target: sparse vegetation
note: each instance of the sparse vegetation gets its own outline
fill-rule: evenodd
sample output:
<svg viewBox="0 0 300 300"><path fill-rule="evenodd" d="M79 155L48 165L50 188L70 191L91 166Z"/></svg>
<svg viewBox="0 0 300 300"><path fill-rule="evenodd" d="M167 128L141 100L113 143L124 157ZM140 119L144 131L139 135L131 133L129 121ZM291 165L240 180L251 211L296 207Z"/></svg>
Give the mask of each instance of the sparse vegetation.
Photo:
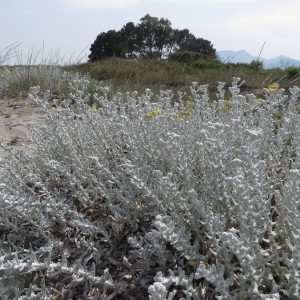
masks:
<svg viewBox="0 0 300 300"><path fill-rule="evenodd" d="M257 94L262 93L262 88L267 86L272 83L279 82L280 86L287 89L292 85L300 84L300 78L295 77L291 78L287 76L286 70L276 69L257 69L248 64L244 64L222 63L217 60L205 60L193 59L181 62L170 60L150 61L152 60L134 60L114 58L111 58L91 63L69 66L66 69L73 72L78 72L82 74L88 74L96 80L103 81L105 85L109 85L113 91L120 91L125 92L129 90L135 90L142 92L147 88L151 88L154 92L158 93L160 89L171 89L175 91L186 90L192 81L197 81L202 84L209 84L209 92L212 97L215 93L215 87L219 81L225 82L229 86L234 76L242 77L245 81L245 85L241 88L243 94L253 92Z"/></svg>
<svg viewBox="0 0 300 300"><path fill-rule="evenodd" d="M275 82L280 82L280 86L287 89L292 85L300 84L299 68L295 67L290 67L285 70L279 69L263 69L254 62L250 64L236 63L223 63L217 59L202 59L202 54L186 51L172 53L168 59L157 60L141 59L133 59L112 57L94 62L59 65L60 60L51 57L42 62L38 62L35 54L31 53L26 65L10 66L3 65L0 70L0 95L10 97L17 97L25 94L31 86L40 86L42 91L47 89L51 90L54 97L64 97L68 91L67 81L68 77L73 78L80 75L91 81L109 86L112 92L123 92L136 90L141 93L147 88L151 88L156 94L162 89L172 89L176 91L186 91L191 82L195 80L202 84L209 84L209 95L214 96L216 84L220 81L225 82L229 87L232 77L236 76L244 78L246 82L242 89L243 94L251 92L257 94L261 93L263 87ZM15 55L14 48L10 48L10 56ZM5 59L0 54L0 61Z"/></svg>

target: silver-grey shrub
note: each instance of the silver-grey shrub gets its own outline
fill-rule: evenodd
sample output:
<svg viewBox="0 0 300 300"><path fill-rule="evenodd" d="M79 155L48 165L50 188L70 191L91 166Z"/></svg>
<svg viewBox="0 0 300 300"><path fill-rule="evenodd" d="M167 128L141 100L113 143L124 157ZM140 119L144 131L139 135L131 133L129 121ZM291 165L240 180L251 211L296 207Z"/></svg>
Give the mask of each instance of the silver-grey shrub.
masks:
<svg viewBox="0 0 300 300"><path fill-rule="evenodd" d="M180 93L177 98L171 91L163 91L157 98L148 89L140 97L136 92L116 95L109 99L107 87L99 88L99 94L94 96L94 106L87 105L91 98L85 92L88 81L70 81L72 93L59 105L49 104L48 100L39 98L39 87L31 88L30 97L48 111L48 120L43 124L32 125L31 132L33 154L12 151L11 159L2 160L0 227L0 294L3 299L51 299L55 296L67 299L268 299L299 299L300 227L299 217L300 173L300 122L297 105L300 89L295 86L288 91L272 87L265 91L265 99L258 99L252 94L245 96L239 94L240 79L234 77L229 98L225 99L224 83L219 83L217 99L209 100L206 86L192 83L190 96Z"/></svg>

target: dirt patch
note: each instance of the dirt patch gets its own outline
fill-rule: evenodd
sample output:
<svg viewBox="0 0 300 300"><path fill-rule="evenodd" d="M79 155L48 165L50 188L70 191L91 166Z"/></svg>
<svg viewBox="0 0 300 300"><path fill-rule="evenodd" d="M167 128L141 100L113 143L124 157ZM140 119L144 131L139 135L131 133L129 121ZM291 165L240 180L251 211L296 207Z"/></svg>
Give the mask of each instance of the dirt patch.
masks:
<svg viewBox="0 0 300 300"><path fill-rule="evenodd" d="M46 119L46 114L36 105L29 99L17 98L2 98L0 101L0 138L1 142L11 146L17 150L24 150L24 144L31 142L27 139L27 135L29 131L28 127L29 123L36 122L40 122ZM1 147L0 148L0 158L6 157L10 154Z"/></svg>

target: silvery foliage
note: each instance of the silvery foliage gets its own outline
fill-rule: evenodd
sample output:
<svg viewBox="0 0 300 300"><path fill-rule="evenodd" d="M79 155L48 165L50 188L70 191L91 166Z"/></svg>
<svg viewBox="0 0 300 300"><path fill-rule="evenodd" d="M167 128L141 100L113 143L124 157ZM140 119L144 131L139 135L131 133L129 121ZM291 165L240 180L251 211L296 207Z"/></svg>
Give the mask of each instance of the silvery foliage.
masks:
<svg viewBox="0 0 300 300"><path fill-rule="evenodd" d="M91 100L84 92L88 82L77 80L69 83L72 91L67 99L61 103L48 101L49 93L40 99L38 86L31 89L30 97L48 111L48 120L43 124L31 125L32 154L11 151L11 158L2 160L0 227L0 299L51 299L55 296L70 299L262 299L299 298L300 228L299 204L300 186L300 122L297 105L300 89L295 86L288 91L278 89L265 92L264 99L258 99L252 94L244 96L239 93L240 79L235 77L229 90L230 98L225 100L224 83L219 83L217 99L212 101L208 97L207 85L192 84L189 96L181 92L176 100L171 91L163 91L157 98L148 90L140 96L136 93L116 94L109 100L107 87L100 88L92 106L85 104Z"/></svg>

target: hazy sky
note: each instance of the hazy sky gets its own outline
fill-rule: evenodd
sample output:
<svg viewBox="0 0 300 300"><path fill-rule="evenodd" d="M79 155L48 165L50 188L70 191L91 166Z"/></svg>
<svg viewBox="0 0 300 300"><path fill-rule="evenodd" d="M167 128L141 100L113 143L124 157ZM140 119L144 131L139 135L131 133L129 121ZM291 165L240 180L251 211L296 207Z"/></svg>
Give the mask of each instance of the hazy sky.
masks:
<svg viewBox="0 0 300 300"><path fill-rule="evenodd" d="M265 41L265 44L261 56L265 58L272 58L282 54L300 60L300 0L295 0L1 0L0 20L1 35L0 44L0 55L4 48L14 43L22 43L17 49L24 57L28 57L28 52L43 50L44 56L50 56L50 52L54 53L59 52L60 58L76 60L79 55L84 61L90 53L89 49L99 33L113 29L119 30L128 22L139 23L141 18L147 14L160 18L167 18L171 22L174 29L187 29L197 37L211 41L217 51L222 50L244 50L257 57Z"/></svg>

